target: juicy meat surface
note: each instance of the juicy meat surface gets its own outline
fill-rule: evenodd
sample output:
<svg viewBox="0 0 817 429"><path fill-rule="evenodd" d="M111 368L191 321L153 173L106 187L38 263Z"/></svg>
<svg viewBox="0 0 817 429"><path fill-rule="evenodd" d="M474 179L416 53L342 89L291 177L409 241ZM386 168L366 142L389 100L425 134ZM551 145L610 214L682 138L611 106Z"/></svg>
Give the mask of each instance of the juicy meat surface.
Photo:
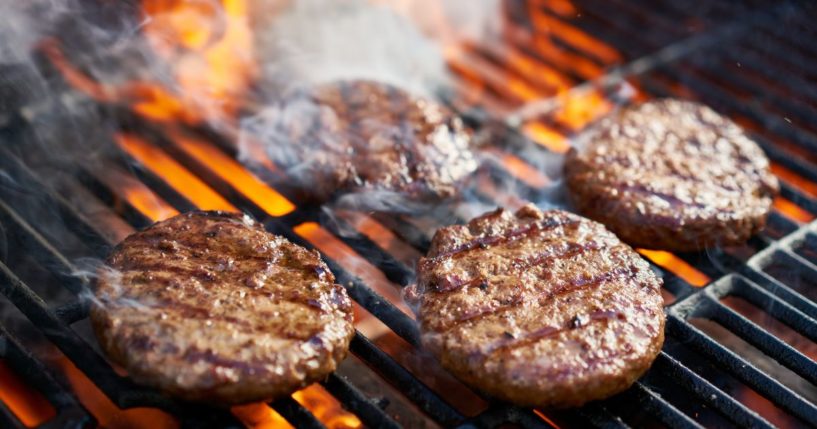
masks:
<svg viewBox="0 0 817 429"><path fill-rule="evenodd" d="M515 213L502 209L475 218L466 225L449 226L436 231L429 254L419 262L417 289L408 291L407 299L416 303L424 344L448 370L467 383L495 397L525 406L552 407L576 406L623 391L648 369L663 344L664 326L663 300L660 291L662 282L636 253L599 223L562 211L542 211L529 204Z"/></svg>
<svg viewBox="0 0 817 429"><path fill-rule="evenodd" d="M247 216L220 212L189 212L166 220L128 237L114 249L100 274L90 317L101 346L112 359L125 368L134 381L157 388L184 399L222 404L235 404L281 397L324 377L345 357L354 332L351 302L317 252L307 250L267 231Z"/></svg>
<svg viewBox="0 0 817 429"><path fill-rule="evenodd" d="M341 81L294 93L272 108L266 110L260 120L250 126L254 133L261 135L267 143L265 149L272 159L286 170L289 176L306 195L326 199L340 191L347 192L376 191L391 192L413 200L435 199L454 196L461 181L478 167L470 147L470 136L459 119L443 106L429 99L417 97L388 84L370 81Z"/></svg>
<svg viewBox="0 0 817 429"><path fill-rule="evenodd" d="M604 224L623 239L634 246L679 251L692 251L715 245L740 244L763 228L778 188L777 180L770 171L768 159L756 143L752 141L738 125L703 105L682 100L663 99L624 109L615 115L603 119L583 133L576 145L567 155L564 170L572 201L581 213Z"/></svg>

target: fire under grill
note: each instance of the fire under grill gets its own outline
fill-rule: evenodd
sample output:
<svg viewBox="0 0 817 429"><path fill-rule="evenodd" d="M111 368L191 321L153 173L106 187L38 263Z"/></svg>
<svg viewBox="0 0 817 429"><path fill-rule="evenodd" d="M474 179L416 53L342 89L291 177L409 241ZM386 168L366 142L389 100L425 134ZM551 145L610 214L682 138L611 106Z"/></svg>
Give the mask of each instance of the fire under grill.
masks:
<svg viewBox="0 0 817 429"><path fill-rule="evenodd" d="M480 206L514 205L521 201L556 201L551 179L526 160L555 159L568 148L567 139L586 124L620 105L656 97L672 96L700 100L746 127L769 156L782 187L766 229L743 246L684 255L639 249L664 279L667 321L665 346L650 371L624 394L574 410L532 410L497 402L463 386L421 351L418 329L399 292L413 280L413 259L426 252L434 229L465 220L462 208L444 205L423 217L327 210L300 200L273 164L238 163L234 134L198 124L163 121L118 104L93 99L88 103L116 122L118 128L87 134L114 149L62 167L49 162L34 130L52 119L29 107L14 106L14 82L8 82L0 152L0 301L4 316L0 330L0 427L270 427L288 424L295 427L508 427L796 427L817 425L817 221L817 109L817 9L803 2L715 2L687 5L665 0L636 5L627 1L509 1L509 24L501 43L465 45L447 60L457 85L440 97L461 113L475 133L490 140L491 161L486 161L464 191ZM262 222L267 229L305 247L318 249L355 302L357 327L349 358L326 380L276 402L223 409L179 402L133 383L102 356L89 327L87 294L92 280L82 261L102 259L120 238L161 218L195 209L242 210ZM42 68L58 76L63 72L44 54ZM78 82L67 75L65 86Z"/></svg>

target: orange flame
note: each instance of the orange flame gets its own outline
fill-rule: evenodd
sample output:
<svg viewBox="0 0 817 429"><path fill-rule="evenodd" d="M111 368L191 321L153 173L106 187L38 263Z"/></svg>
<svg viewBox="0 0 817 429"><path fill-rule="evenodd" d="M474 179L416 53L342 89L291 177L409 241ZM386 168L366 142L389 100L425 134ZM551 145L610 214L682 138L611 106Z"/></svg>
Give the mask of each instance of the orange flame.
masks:
<svg viewBox="0 0 817 429"><path fill-rule="evenodd" d="M540 188L548 185L551 181L544 173L527 163L517 156L506 152L495 151L494 154L498 156L504 167L515 177L524 182L528 185L535 188Z"/></svg>
<svg viewBox="0 0 817 429"><path fill-rule="evenodd" d="M550 150L557 153L566 153L570 148L570 144L567 138L557 131L540 122L529 122L523 126L523 130L527 136L537 143L544 146Z"/></svg>
<svg viewBox="0 0 817 429"><path fill-rule="evenodd" d="M771 163L771 171L781 179L792 184L801 190L814 197L817 197L817 184L806 179L794 172L776 163Z"/></svg>
<svg viewBox="0 0 817 429"><path fill-rule="evenodd" d="M670 271L690 284L697 287L704 286L710 282L710 278L680 258L668 252L664 251L641 249L635 249L640 253L649 259L657 265Z"/></svg>
<svg viewBox="0 0 817 429"><path fill-rule="evenodd" d="M231 407L231 411L247 428L256 429L274 429L293 428L280 414L263 402L249 404Z"/></svg>
<svg viewBox="0 0 817 429"><path fill-rule="evenodd" d="M246 91L257 74L254 55L253 35L250 27L248 5L245 0L235 0L188 2L180 0L145 0L143 4L145 19L144 35L155 51L171 67L174 86L168 87L166 83L146 81L131 81L120 86L96 81L73 66L60 49L59 44L55 39L44 40L40 47L69 83L98 101L131 104L136 112L155 120L180 120L195 122L205 119L229 120L238 108Z"/></svg>
<svg viewBox="0 0 817 429"><path fill-rule="evenodd" d="M569 24L562 20L554 18L546 13L539 7L532 4L528 9L530 12L530 17L536 29L545 33L558 34L560 38L578 49L598 58L605 64L612 64L621 61L622 57L620 53L612 47L595 37Z"/></svg>
<svg viewBox="0 0 817 429"><path fill-rule="evenodd" d="M291 212L295 207L291 202L246 169L232 158L228 156L211 144L199 139L194 139L178 133L172 133L171 137L180 148L195 159L209 168L224 180L272 216L281 216Z"/></svg>
<svg viewBox="0 0 817 429"><path fill-rule="evenodd" d="M294 399L306 408L319 420L330 429L350 429L362 427L362 423L355 415L345 411L337 400L319 384L313 384L299 391L292 395Z"/></svg>
<svg viewBox="0 0 817 429"><path fill-rule="evenodd" d="M773 207L781 212L786 216L798 222L804 223L812 221L815 217L814 215L789 200L782 197L776 197L773 202Z"/></svg>
<svg viewBox="0 0 817 429"><path fill-rule="evenodd" d="M566 93L559 97L561 104L560 108L555 113L553 118L566 125L575 131L579 130L594 120L607 113L611 110L613 106L604 95L597 91L590 91L576 94L570 93Z"/></svg>
<svg viewBox="0 0 817 429"><path fill-rule="evenodd" d="M4 362L0 361L0 400L17 418L21 423L27 427L36 427L50 420L56 416L56 410L40 393L26 385Z"/></svg>
<svg viewBox="0 0 817 429"><path fill-rule="evenodd" d="M577 8L574 6L570 0L542 0L543 6L562 17L568 18L575 16L578 12Z"/></svg>
<svg viewBox="0 0 817 429"><path fill-rule="evenodd" d="M116 140L119 146L153 173L161 178L174 189L200 208L206 210L238 211L235 207L167 154L158 148L136 137L126 134L118 134Z"/></svg>
<svg viewBox="0 0 817 429"><path fill-rule="evenodd" d="M389 281L380 270L358 254L346 244L316 223L312 222L306 222L295 227L294 232L304 238L315 246L324 254L336 261L348 271L364 280L366 284L370 286L391 303L396 303L399 308L408 315L413 314L403 302L400 293L400 288Z"/></svg>
<svg viewBox="0 0 817 429"><path fill-rule="evenodd" d="M178 211L158 196L143 183L127 173L113 166L106 168L104 172L94 173L103 183L111 189L115 189L131 206L154 222L166 219L179 213Z"/></svg>
<svg viewBox="0 0 817 429"><path fill-rule="evenodd" d="M81 371L65 356L60 354L56 362L63 371L82 405L98 420L100 427L111 428L136 429L177 429L179 425L175 418L158 409L148 408L134 408L123 410L119 408Z"/></svg>
<svg viewBox="0 0 817 429"><path fill-rule="evenodd" d="M226 119L235 112L242 97L257 73L255 63L253 37L249 20L249 6L245 0L229 0L202 2L189 2L178 0L144 0L143 11L148 19L143 32L156 52L170 64L179 87L177 92L186 113L199 112L202 117L209 118ZM178 112L162 103L168 100L157 98L155 103L146 101L136 106L137 111L157 119L175 119Z"/></svg>

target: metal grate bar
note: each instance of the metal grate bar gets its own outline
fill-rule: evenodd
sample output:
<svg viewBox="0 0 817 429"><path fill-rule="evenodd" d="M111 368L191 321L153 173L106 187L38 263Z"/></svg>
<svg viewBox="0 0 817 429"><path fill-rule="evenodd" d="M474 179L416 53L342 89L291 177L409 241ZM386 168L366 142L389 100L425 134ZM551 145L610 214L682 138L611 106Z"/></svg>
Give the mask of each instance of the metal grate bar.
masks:
<svg viewBox="0 0 817 429"><path fill-rule="evenodd" d="M124 220L128 224L137 229L141 229L146 227L152 223L150 219L137 210L129 201L120 198L106 187L95 177L82 167L76 174L79 183L80 183L108 207L112 207L117 206L118 213Z"/></svg>
<svg viewBox="0 0 817 429"><path fill-rule="evenodd" d="M351 343L350 348L354 354L376 369L380 375L386 378L394 385L400 387L402 393L421 409L434 419L446 425L450 425L462 421L463 416L450 406L433 391L421 382L395 361L387 354L378 348L362 335L356 334Z"/></svg>
<svg viewBox="0 0 817 429"><path fill-rule="evenodd" d="M579 416L595 427L601 429L626 429L630 427L619 417L611 413L599 403L594 402L585 405L580 409L575 411L578 416Z"/></svg>
<svg viewBox="0 0 817 429"><path fill-rule="evenodd" d="M737 47L733 49L730 45L730 49L725 49L721 50L721 54L729 61L741 64L741 67L746 67L750 70L759 74L770 81L803 95L813 100L817 100L817 88L812 83L793 73L787 73L781 70L772 62L768 59L755 52ZM785 79L780 78L785 75Z"/></svg>
<svg viewBox="0 0 817 429"><path fill-rule="evenodd" d="M639 403L647 410L665 424L670 427L677 428L691 428L702 429L703 427L652 390L639 381L636 381L631 390L639 399Z"/></svg>
<svg viewBox="0 0 817 429"><path fill-rule="evenodd" d="M817 200L808 196L784 180L780 179L780 195L812 213L817 214Z"/></svg>
<svg viewBox="0 0 817 429"><path fill-rule="evenodd" d="M762 271L757 270L747 265L738 267L737 272L749 279L756 284L762 287L774 295L785 301L807 315L812 318L817 318L817 304L800 294L770 275Z"/></svg>
<svg viewBox="0 0 817 429"><path fill-rule="evenodd" d="M426 253L431 243L431 239L421 230L410 223L400 219L399 215L394 216L381 213L373 213L373 218L393 232L402 240L410 245L422 253Z"/></svg>
<svg viewBox="0 0 817 429"><path fill-rule="evenodd" d="M17 180L26 184L27 191L32 194L26 196L36 198L35 202L26 198L26 202L32 203L32 207L42 211L49 210L57 213L62 221L90 248L100 251L105 252L109 246L102 233L93 226L84 216L72 209L70 203L60 196L52 192L47 191L48 187L7 148L8 141L2 141L0 145L0 165L4 171Z"/></svg>
<svg viewBox="0 0 817 429"><path fill-rule="evenodd" d="M718 410L720 414L742 427L771 428L775 427L758 414L739 402L668 354L662 351L657 358L654 364L655 368L668 374L686 389L694 394L708 405Z"/></svg>
<svg viewBox="0 0 817 429"><path fill-rule="evenodd" d="M696 67L709 74L718 78L720 82L752 94L755 99L764 103L775 106L780 110L790 115L794 119L812 123L817 122L817 111L810 106L795 99L782 96L772 91L759 82L750 80L739 73L732 73L725 75L723 56L726 49L719 49L711 55L690 57L690 61ZM745 61L741 63L741 68L746 64L752 64Z"/></svg>
<svg viewBox="0 0 817 429"><path fill-rule="evenodd" d="M0 224L7 226L14 226L14 236L22 238L25 246L31 255L42 265L59 278L61 285L74 294L80 293L87 285L84 277L71 274L78 271L75 266L49 243L46 239L23 220L21 216L8 206L4 201L0 200Z"/></svg>
<svg viewBox="0 0 817 429"><path fill-rule="evenodd" d="M24 429L25 427L14 415L6 406L4 403L0 402L0 424L3 428L16 429Z"/></svg>
<svg viewBox="0 0 817 429"><path fill-rule="evenodd" d="M751 137L762 147L764 151L771 160L793 171L797 174L813 182L817 183L817 168L807 161L793 155L785 150L780 148L772 143L764 137L755 134Z"/></svg>
<svg viewBox="0 0 817 429"><path fill-rule="evenodd" d="M51 375L48 369L32 355L26 351L19 341L0 324L0 342L3 346L0 354L12 370L38 391L43 394L50 403L54 406L58 413L54 420L65 426L83 427L93 425L96 421L80 404L72 392L63 388Z"/></svg>
<svg viewBox="0 0 817 429"><path fill-rule="evenodd" d="M787 302L782 300L768 291L741 277L735 277L729 291L730 294L743 298L758 307L763 309L777 319L781 321L788 326L811 340L817 342L817 320L805 314Z"/></svg>
<svg viewBox="0 0 817 429"><path fill-rule="evenodd" d="M480 428L491 429L502 426L503 424L514 423L526 428L531 428L554 429L554 427L538 417L531 411L516 407L508 406L491 407L476 417L468 420L458 428Z"/></svg>
<svg viewBox="0 0 817 429"><path fill-rule="evenodd" d="M342 377L335 374L330 374L327 380L323 384L325 388L343 403L344 407L359 417L368 427L377 428L400 428L401 426L393 420L380 408L363 395L360 391Z"/></svg>
<svg viewBox="0 0 817 429"><path fill-rule="evenodd" d="M791 47L781 49L768 43L770 39L766 35L766 39L762 40L754 39L758 41L755 43L744 42L741 46L740 53L746 50L757 52L770 58L766 58L766 62L772 62L776 67L779 66L794 71L798 71L803 74L810 75L813 77L817 75L812 72L813 60L807 57ZM782 51L785 51L785 55L780 55Z"/></svg>
<svg viewBox="0 0 817 429"><path fill-rule="evenodd" d="M773 335L767 332L745 317L714 299L708 298L711 312L710 318L719 323L765 353L810 382L817 385L817 363Z"/></svg>
<svg viewBox="0 0 817 429"><path fill-rule="evenodd" d="M749 104L742 103L728 95L719 87L696 77L691 74L682 74L663 65L657 68L658 71L676 81L684 84L698 94L701 98L706 99L717 107L742 115L756 122L768 131L786 138L793 143L797 144L808 150L817 150L817 136L809 132L794 127L788 122L775 115L770 115L762 111L756 106Z"/></svg>
<svg viewBox="0 0 817 429"><path fill-rule="evenodd" d="M276 401L270 404L275 410L289 422L298 428L315 429L325 429L325 427L316 417L300 404L289 396L287 396Z"/></svg>
<svg viewBox="0 0 817 429"><path fill-rule="evenodd" d="M817 408L799 395L755 367L735 353L716 342L699 330L674 314L671 310L667 320L667 328L670 334L707 356L716 364L720 366L776 404L797 416L805 422L812 422L817 421Z"/></svg>
<svg viewBox="0 0 817 429"><path fill-rule="evenodd" d="M386 276L386 278L400 286L404 286L411 282L414 277L414 271L401 262L395 259L391 254L387 252L363 234L357 232L355 228L336 215L331 221L321 221L320 224L326 228L361 256L374 265Z"/></svg>

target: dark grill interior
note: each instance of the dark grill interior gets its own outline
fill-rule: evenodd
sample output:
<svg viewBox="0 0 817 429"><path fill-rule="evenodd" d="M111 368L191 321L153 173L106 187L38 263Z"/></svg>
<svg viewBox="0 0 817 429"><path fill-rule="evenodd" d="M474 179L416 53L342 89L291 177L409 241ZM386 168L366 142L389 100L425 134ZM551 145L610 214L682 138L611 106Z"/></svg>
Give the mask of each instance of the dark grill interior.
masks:
<svg viewBox="0 0 817 429"><path fill-rule="evenodd" d="M359 325L346 363L320 386L367 427L429 426L616 427L798 427L817 423L817 222L817 120L817 47L814 43L816 10L805 2L654 2L582 1L509 1L506 45L469 47L451 64L459 89L441 96L462 114L478 135L488 135L498 156L482 168L467 193L488 207L519 200L553 200L547 179L538 179L506 160L555 159L565 147L562 140L580 129L561 102L596 100L580 107L586 123L617 105L666 95L700 100L745 126L768 154L783 188L766 230L741 247L717 249L691 255L644 251L664 280L668 305L667 341L653 368L626 393L574 410L544 411L524 409L490 400L460 385L421 352L418 329L399 299L399 289L413 280L412 255L425 253L435 227L466 220L455 207L442 206L422 220L379 214L331 213L313 205L299 203L291 190L277 186L276 191L295 204L292 210L267 205L277 194L254 195L233 172L216 170L207 160L236 159L236 148L230 136L201 126L162 127L119 106L94 107L115 118L121 129L89 132L89 139L124 148L90 156L68 166L51 163L34 130L52 118L29 113L13 103L4 111L0 163L0 303L4 316L0 330L0 362L29 389L39 392L55 413L38 427L91 427L106 423L66 376L66 359L120 409L158 408L174 416L182 427L242 427L248 422L228 410L182 403L137 385L117 372L100 354L87 322L89 277L83 262L103 256L123 235L151 224L157 207L147 210L125 191L158 196L165 211L235 207L263 221L268 230L306 247L321 250L329 266L359 306L360 320L369 320L381 334L370 339ZM294 398L288 398L269 405L294 427L324 427L325 423ZM206 189L196 194L167 178L173 168L184 170ZM12 428L28 426L5 400L0 404L0 426ZM263 183L282 183L280 173L260 163L249 168ZM180 135L204 149L204 156L179 140ZM382 226L383 233L361 227L372 222ZM573 89L553 100L561 84ZM508 122L496 119L511 112Z"/></svg>

